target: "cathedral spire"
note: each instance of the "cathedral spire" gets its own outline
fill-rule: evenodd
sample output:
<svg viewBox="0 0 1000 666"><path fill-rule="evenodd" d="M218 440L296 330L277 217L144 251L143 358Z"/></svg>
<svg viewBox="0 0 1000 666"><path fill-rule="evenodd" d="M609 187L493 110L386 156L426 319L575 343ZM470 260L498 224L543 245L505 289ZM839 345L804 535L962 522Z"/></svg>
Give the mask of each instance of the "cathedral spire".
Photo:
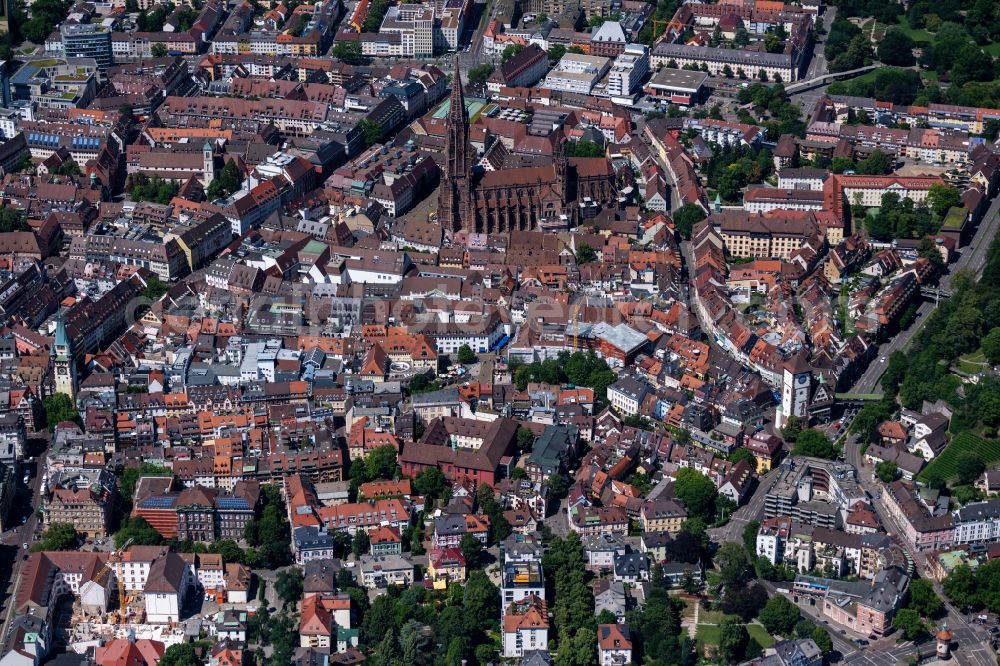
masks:
<svg viewBox="0 0 1000 666"><path fill-rule="evenodd" d="M454 230L465 228L475 229L471 204L470 185L471 171L469 133L469 120L462 88L460 65L457 54L454 60L454 72L447 119L447 132L446 163L443 170L439 193L438 210L439 220L443 228Z"/></svg>
<svg viewBox="0 0 1000 666"><path fill-rule="evenodd" d="M457 53L454 58L454 72L452 84L452 89L450 97L449 121L461 120L468 124L468 117L461 78L460 63Z"/></svg>

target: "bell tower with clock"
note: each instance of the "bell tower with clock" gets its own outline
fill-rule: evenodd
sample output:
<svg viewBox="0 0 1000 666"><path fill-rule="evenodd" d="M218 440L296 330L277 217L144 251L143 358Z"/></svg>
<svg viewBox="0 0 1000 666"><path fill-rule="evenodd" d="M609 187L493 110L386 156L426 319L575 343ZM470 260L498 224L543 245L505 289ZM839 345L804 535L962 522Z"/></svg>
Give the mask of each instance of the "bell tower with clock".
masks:
<svg viewBox="0 0 1000 666"><path fill-rule="evenodd" d="M72 343L67 333L64 322L60 315L57 322L54 341L51 354L55 379L55 390L59 393L66 393L75 404L77 389L77 376L75 359L73 354Z"/></svg>
<svg viewBox="0 0 1000 666"><path fill-rule="evenodd" d="M812 371L803 356L800 354L787 360L783 366L782 383L781 406L776 418L776 424L779 428L784 426L790 416L796 416L803 420L808 420L808 408L812 385Z"/></svg>

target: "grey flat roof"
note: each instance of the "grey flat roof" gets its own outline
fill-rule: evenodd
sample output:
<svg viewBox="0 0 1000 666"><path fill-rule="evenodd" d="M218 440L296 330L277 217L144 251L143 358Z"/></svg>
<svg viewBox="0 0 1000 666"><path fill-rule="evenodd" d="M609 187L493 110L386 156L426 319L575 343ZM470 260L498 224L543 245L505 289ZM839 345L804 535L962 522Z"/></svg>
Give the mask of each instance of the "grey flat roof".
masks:
<svg viewBox="0 0 1000 666"><path fill-rule="evenodd" d="M677 44L672 44L661 42L652 50L652 55L660 57L672 58L692 59L741 65L749 65L782 68L791 68L791 56L782 54L776 54L752 51L716 48L704 46Z"/></svg>
<svg viewBox="0 0 1000 666"><path fill-rule="evenodd" d="M706 72L667 68L663 67L652 78L649 85L655 87L664 87L669 89L694 93L698 91L705 83L709 76Z"/></svg>

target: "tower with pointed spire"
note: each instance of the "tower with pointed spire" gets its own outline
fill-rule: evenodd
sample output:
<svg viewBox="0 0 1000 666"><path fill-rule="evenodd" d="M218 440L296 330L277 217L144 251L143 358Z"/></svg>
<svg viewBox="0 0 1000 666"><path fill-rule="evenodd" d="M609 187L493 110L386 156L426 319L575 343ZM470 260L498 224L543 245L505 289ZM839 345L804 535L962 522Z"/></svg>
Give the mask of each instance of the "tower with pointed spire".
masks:
<svg viewBox="0 0 1000 666"><path fill-rule="evenodd" d="M57 320L54 342L51 351L56 392L66 394L75 402L77 390L77 381L76 364L73 354L72 343L68 335L62 316L60 315Z"/></svg>
<svg viewBox="0 0 1000 666"><path fill-rule="evenodd" d="M448 127L446 151L446 164L443 172L439 191L438 210L439 220L443 227L450 230L466 229L475 229L474 213L471 202L471 167L469 133L469 119L465 104L458 58L456 54L454 61L454 72L447 123Z"/></svg>

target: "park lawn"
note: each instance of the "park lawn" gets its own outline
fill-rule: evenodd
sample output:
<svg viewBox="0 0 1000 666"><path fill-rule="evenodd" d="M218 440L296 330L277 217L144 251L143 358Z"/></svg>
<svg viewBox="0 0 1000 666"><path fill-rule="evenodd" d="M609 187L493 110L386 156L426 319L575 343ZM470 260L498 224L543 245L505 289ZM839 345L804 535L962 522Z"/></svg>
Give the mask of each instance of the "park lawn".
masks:
<svg viewBox="0 0 1000 666"><path fill-rule="evenodd" d="M899 28L915 42L932 42L933 38L932 34L923 29L917 29L910 26L908 19L904 14L899 17Z"/></svg>
<svg viewBox="0 0 1000 666"><path fill-rule="evenodd" d="M1000 56L1000 42L994 42L982 47L984 51L985 51L994 57Z"/></svg>
<svg viewBox="0 0 1000 666"><path fill-rule="evenodd" d="M755 622L747 625L747 629L751 639L755 641L763 648L771 647L775 642L773 638L762 625Z"/></svg>
<svg viewBox="0 0 1000 666"><path fill-rule="evenodd" d="M876 75L879 70L875 69L855 77L848 79L842 81L847 84L858 82L856 83L869 83L874 82Z"/></svg>
<svg viewBox="0 0 1000 666"><path fill-rule="evenodd" d="M718 646L721 638L721 627L717 625L705 624L697 624L696 639L699 654L704 654L705 646Z"/></svg>
<svg viewBox="0 0 1000 666"><path fill-rule="evenodd" d="M699 627L703 624L718 625L726 617L725 613L718 611L709 611L702 607L699 612Z"/></svg>
<svg viewBox="0 0 1000 666"><path fill-rule="evenodd" d="M980 348L972 353L960 356L956 364L959 370L968 374L975 374L989 368L985 355Z"/></svg>
<svg viewBox="0 0 1000 666"><path fill-rule="evenodd" d="M926 480L936 474L945 480L950 480L957 476L957 463L965 453L974 453L987 467L1000 460L1000 440L992 439L984 439L970 432L963 432L953 438L941 454L917 475L919 480Z"/></svg>

